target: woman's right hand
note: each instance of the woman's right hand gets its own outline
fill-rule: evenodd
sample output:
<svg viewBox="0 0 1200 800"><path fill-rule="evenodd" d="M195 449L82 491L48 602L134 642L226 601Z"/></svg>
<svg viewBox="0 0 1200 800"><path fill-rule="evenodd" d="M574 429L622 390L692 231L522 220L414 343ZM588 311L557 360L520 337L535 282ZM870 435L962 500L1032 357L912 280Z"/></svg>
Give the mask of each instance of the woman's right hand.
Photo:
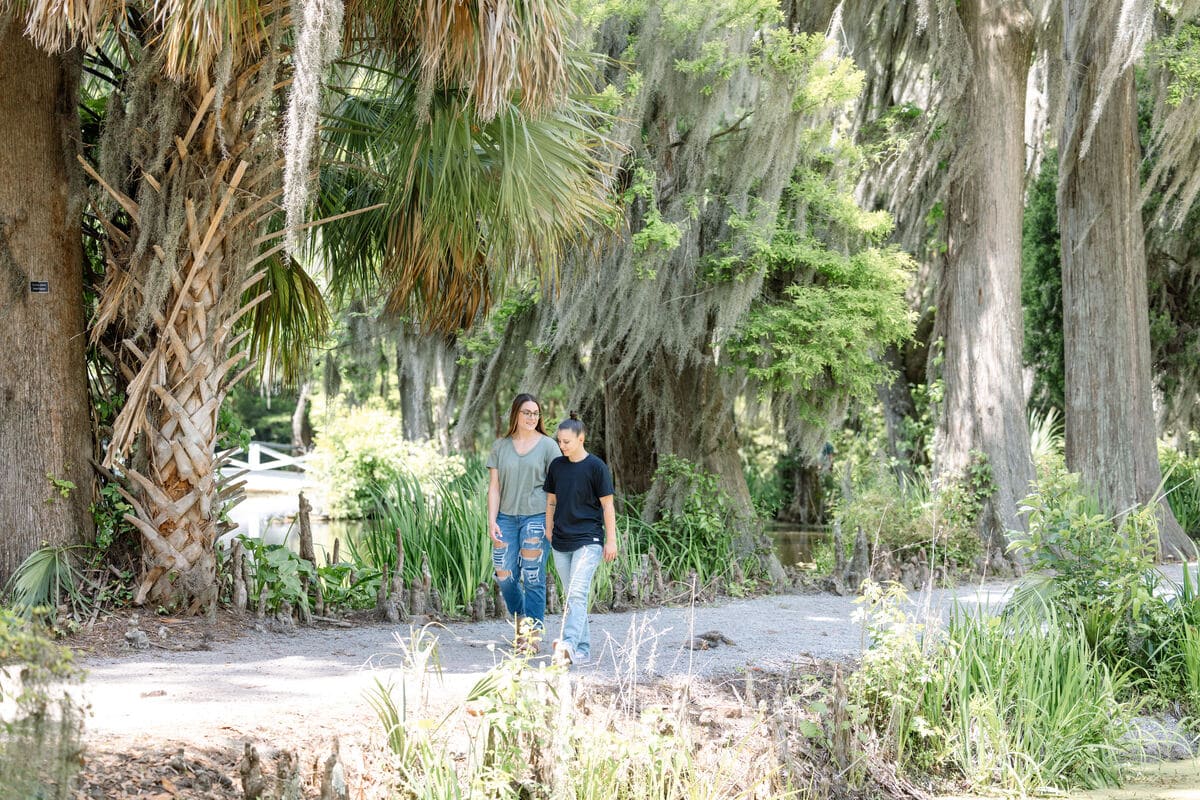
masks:
<svg viewBox="0 0 1200 800"><path fill-rule="evenodd" d="M501 530L497 522L492 521L490 525L489 535L493 543L493 547L501 547L504 543L501 537Z"/></svg>

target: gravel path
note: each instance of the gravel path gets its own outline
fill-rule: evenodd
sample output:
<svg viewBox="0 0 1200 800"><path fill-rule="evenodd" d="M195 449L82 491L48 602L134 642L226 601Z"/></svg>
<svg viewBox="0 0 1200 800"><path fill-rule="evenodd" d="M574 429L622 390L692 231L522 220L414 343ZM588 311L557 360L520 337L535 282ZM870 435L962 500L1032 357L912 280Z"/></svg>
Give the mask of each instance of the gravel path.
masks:
<svg viewBox="0 0 1200 800"><path fill-rule="evenodd" d="M151 649L116 658L95 658L83 662L89 673L81 692L94 710L88 725L88 739L114 742L135 740L170 741L190 745L223 746L247 740L312 739L339 733L350 737L379 727L366 695L377 683L400 682L403 651L400 642L411 634L407 626L364 625L352 628L315 627L288 633L252 631L236 641L213 643L212 649L181 652ZM807 657L852 661L861 651L864 635L852 616L858 607L852 598L817 594L765 596L687 608L664 608L591 616L594 660L573 670L580 678L621 682L736 675L749 666L778 671ZM511 629L503 620L431 628L438 638L441 678L431 681L431 701L434 706L461 700L472 685L499 659ZM1008 587L998 584L933 592L927 599L930 608L943 613L954 601L966 605L999 603ZM697 652L685 646L694 635L715 629L735 643ZM552 638L560 619L554 616L546 621Z"/></svg>

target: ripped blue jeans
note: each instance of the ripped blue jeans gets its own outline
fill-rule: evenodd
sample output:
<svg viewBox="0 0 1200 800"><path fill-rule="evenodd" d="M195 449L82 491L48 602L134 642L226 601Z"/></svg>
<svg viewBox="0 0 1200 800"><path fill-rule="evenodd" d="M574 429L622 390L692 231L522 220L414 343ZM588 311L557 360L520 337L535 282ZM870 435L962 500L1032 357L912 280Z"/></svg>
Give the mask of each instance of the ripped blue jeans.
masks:
<svg viewBox="0 0 1200 800"><path fill-rule="evenodd" d="M545 534L545 514L507 515L497 514L497 524L501 531L502 546L493 546L492 555L496 578L509 614L530 618L541 628L544 624L546 589L546 565L549 547Z"/></svg>

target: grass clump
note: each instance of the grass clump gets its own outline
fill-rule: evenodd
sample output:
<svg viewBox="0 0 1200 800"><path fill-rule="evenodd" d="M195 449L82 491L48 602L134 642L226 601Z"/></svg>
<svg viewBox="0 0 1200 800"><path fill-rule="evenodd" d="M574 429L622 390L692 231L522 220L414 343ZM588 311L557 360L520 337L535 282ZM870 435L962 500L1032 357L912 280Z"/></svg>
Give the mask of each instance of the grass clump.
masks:
<svg viewBox="0 0 1200 800"><path fill-rule="evenodd" d="M1129 732L1133 706L1125 700L1128 677L1097 657L1077 620L1051 613L1036 623L1026 616L1004 616L956 611L944 632L929 631L903 607L905 596L900 588L884 590L872 585L865 596L867 625L873 641L860 670L850 677L851 697L866 708L869 721L891 742L900 766L968 780L974 788L994 788L1028 793L1038 789L1096 788L1115 784L1121 777L1122 738Z"/></svg>

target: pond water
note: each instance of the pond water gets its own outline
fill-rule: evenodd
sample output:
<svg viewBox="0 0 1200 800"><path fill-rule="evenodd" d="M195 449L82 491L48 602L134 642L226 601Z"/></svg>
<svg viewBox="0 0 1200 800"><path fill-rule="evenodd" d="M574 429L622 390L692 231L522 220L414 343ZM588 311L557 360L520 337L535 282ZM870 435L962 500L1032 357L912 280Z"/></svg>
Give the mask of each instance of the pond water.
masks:
<svg viewBox="0 0 1200 800"><path fill-rule="evenodd" d="M1200 759L1188 759L1180 761L1160 762L1136 767L1125 786L1119 789L1105 789L1085 792L1079 791L1044 795L1055 797L1068 797L1072 800L1200 800ZM941 796L935 800L1011 800L1011 796L1002 797L980 796Z"/></svg>
<svg viewBox="0 0 1200 800"><path fill-rule="evenodd" d="M786 523L769 523L766 528L766 532L773 542L775 551L783 565L788 566L812 562L815 545L828 539L830 535L829 528L822 526L798 526Z"/></svg>

